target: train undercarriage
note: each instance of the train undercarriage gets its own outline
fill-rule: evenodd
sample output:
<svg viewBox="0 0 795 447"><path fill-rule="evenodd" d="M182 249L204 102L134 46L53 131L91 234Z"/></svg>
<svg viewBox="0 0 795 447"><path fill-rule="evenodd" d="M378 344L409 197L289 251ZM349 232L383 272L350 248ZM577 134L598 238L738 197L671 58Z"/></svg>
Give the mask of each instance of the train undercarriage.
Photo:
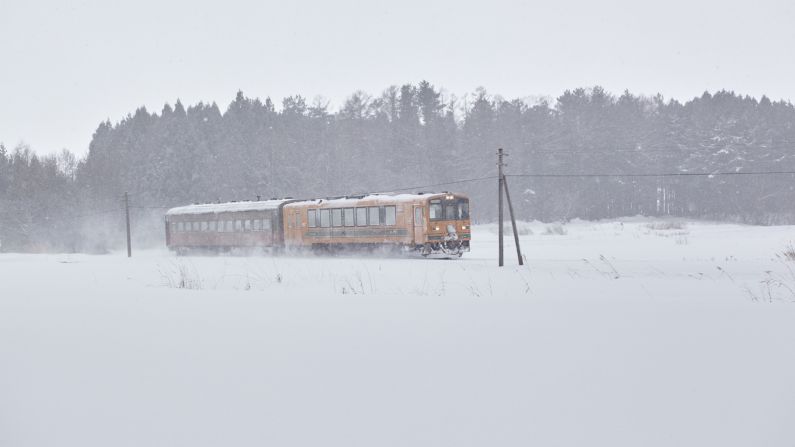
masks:
<svg viewBox="0 0 795 447"><path fill-rule="evenodd" d="M432 258L454 258L461 257L466 252L470 252L469 241L455 240L448 240L446 241L428 242L423 245L419 245L415 248L423 257Z"/></svg>

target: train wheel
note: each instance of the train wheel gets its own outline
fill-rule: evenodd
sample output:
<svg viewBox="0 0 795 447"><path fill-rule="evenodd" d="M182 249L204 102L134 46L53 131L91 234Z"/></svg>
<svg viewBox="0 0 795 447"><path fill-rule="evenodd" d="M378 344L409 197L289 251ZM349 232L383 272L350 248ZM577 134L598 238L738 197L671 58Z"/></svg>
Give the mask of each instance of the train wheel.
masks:
<svg viewBox="0 0 795 447"><path fill-rule="evenodd" d="M421 250L421 255L424 257L428 257L432 252L432 248L430 244L429 243L425 243L427 244L424 244Z"/></svg>

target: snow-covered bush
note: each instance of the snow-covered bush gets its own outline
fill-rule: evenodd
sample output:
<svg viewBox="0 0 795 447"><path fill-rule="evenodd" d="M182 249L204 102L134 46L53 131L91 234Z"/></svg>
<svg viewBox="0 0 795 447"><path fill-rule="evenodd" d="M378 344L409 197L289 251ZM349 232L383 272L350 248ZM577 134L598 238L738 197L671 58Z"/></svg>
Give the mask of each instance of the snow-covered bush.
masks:
<svg viewBox="0 0 795 447"><path fill-rule="evenodd" d="M543 235L564 235L569 234L567 230L562 224L557 223L551 224L546 226Z"/></svg>
<svg viewBox="0 0 795 447"><path fill-rule="evenodd" d="M658 231L673 230L682 230L686 228L686 224L684 222L672 221L663 221L659 222L654 222L646 224L646 227L652 230Z"/></svg>
<svg viewBox="0 0 795 447"><path fill-rule="evenodd" d="M166 286L172 288L195 290L199 290L204 288L202 279L195 267L179 262L181 263L174 263L172 267L167 269L160 269L160 274L163 281Z"/></svg>
<svg viewBox="0 0 795 447"><path fill-rule="evenodd" d="M795 246L793 246L792 242L789 242L785 248L785 250L781 253L784 259L788 261L795 261Z"/></svg>

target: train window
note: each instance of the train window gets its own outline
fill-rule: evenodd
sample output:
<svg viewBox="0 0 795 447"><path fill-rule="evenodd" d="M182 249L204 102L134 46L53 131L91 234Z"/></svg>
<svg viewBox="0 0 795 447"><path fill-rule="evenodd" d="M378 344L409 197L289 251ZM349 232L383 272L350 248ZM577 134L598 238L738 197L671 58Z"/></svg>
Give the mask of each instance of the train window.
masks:
<svg viewBox="0 0 795 447"><path fill-rule="evenodd" d="M445 218L448 220L453 220L457 219L456 214L456 207L455 202L447 201L445 203Z"/></svg>
<svg viewBox="0 0 795 447"><path fill-rule="evenodd" d="M342 209L337 208L339 209L333 209L331 210L332 216L332 225L333 227L337 227L342 226Z"/></svg>
<svg viewBox="0 0 795 447"><path fill-rule="evenodd" d="M469 219L469 204L468 200L464 199L460 199L458 202L458 218L461 219Z"/></svg>
<svg viewBox="0 0 795 447"><path fill-rule="evenodd" d="M422 224L423 218L422 214L423 210L421 207L415 207L414 210L414 222L415 226L421 226Z"/></svg>
<svg viewBox="0 0 795 447"><path fill-rule="evenodd" d="M216 221L209 221L208 224L208 231L209 231L213 232L216 231Z"/></svg>
<svg viewBox="0 0 795 447"><path fill-rule="evenodd" d="M185 231L184 227L184 223L182 222L178 222L177 225L177 231L179 232L183 232Z"/></svg>
<svg viewBox="0 0 795 447"><path fill-rule="evenodd" d="M430 220L439 220L443 219L442 212L443 211L442 207L441 200L430 200L429 215Z"/></svg>
<svg viewBox="0 0 795 447"><path fill-rule="evenodd" d="M262 229L265 230L271 230L271 221L268 219L264 219L266 220L262 220Z"/></svg>
<svg viewBox="0 0 795 447"><path fill-rule="evenodd" d="M344 208L344 226L354 226L354 208Z"/></svg>
<svg viewBox="0 0 795 447"><path fill-rule="evenodd" d="M205 221L203 221L200 223L201 227L201 231L208 231L208 223Z"/></svg>
<svg viewBox="0 0 795 447"><path fill-rule="evenodd" d="M252 223L252 230L255 231L260 231L261 229L261 220L257 219L254 219Z"/></svg>
<svg viewBox="0 0 795 447"><path fill-rule="evenodd" d="M356 226L367 226L367 208L359 207L360 208L356 208Z"/></svg>
<svg viewBox="0 0 795 447"><path fill-rule="evenodd" d="M300 212L301 211L296 211L294 214L294 226L295 228L299 228L301 227Z"/></svg>
<svg viewBox="0 0 795 447"><path fill-rule="evenodd" d="M379 207L369 207L368 209L369 225L380 225L380 216Z"/></svg>
<svg viewBox="0 0 795 447"><path fill-rule="evenodd" d="M330 227L330 210L328 209L321 209L320 212L320 226L323 227Z"/></svg>
<svg viewBox="0 0 795 447"><path fill-rule="evenodd" d="M396 223L396 207L394 206L386 206L384 207L385 211L385 220L384 218L385 225L395 225Z"/></svg>
<svg viewBox="0 0 795 447"><path fill-rule="evenodd" d="M216 221L216 231L221 232L223 232L224 221Z"/></svg>
<svg viewBox="0 0 795 447"><path fill-rule="evenodd" d="M314 210L309 210L307 211L307 215L308 227L313 228L317 226L316 218L317 214L317 210L312 209Z"/></svg>
<svg viewBox="0 0 795 447"><path fill-rule="evenodd" d="M251 231L252 227L252 225L251 220L245 220L244 223L244 227L245 231Z"/></svg>
<svg viewBox="0 0 795 447"><path fill-rule="evenodd" d="M239 232L242 231L243 225L241 220L235 220L234 227L235 231Z"/></svg>
<svg viewBox="0 0 795 447"><path fill-rule="evenodd" d="M226 232L232 232L233 230L233 221L226 221Z"/></svg>

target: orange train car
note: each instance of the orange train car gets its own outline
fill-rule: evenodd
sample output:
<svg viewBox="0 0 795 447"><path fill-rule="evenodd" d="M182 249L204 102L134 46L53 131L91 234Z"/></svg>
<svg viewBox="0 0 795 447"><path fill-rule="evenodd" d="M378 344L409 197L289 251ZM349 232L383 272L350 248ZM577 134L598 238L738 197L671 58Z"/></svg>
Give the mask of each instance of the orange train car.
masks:
<svg viewBox="0 0 795 447"><path fill-rule="evenodd" d="M283 214L284 243L286 248L330 248L387 246L399 248L405 251L413 251L425 256L459 257L470 248L471 237L469 199L464 195L445 192L439 193L405 194L373 194L364 196L306 200L291 202L284 205Z"/></svg>

